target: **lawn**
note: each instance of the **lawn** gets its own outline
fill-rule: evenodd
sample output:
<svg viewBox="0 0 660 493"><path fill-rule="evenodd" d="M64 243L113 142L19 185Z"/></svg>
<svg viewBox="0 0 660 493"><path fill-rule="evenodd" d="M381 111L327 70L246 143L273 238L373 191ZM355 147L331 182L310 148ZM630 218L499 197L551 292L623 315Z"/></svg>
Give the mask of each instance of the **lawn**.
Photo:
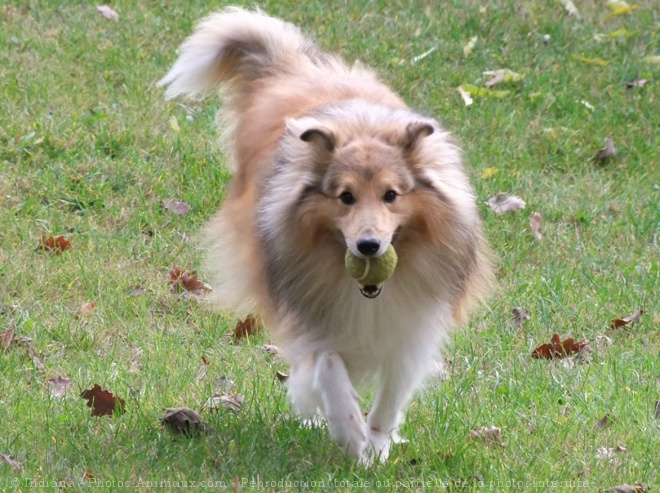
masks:
<svg viewBox="0 0 660 493"><path fill-rule="evenodd" d="M349 491L595 491L625 484L655 491L660 485L660 197L659 11L651 0L607 7L606 2L574 2L580 12L570 14L565 1L483 2L361 1L347 2L264 2L264 10L298 24L326 49L373 66L412 106L441 120L462 144L497 264L498 290L453 339L443 377L433 380L411 405L402 432L411 442L395 448L388 463L367 469L349 462L323 429L303 429L291 412L276 371L287 372L286 364L264 350L267 332L234 340L236 320L198 299L171 293L169 270L176 265L204 279L194 236L220 205L228 179L213 122L221 99L164 101L163 91L154 85L174 61L177 47L199 19L221 5L209 1L112 2L119 20L106 20L90 2L10 1L0 6L0 473L1 491L118 490ZM158 422L165 408L187 407L200 412L209 430L194 436L175 435ZM556 334L590 344L591 353L549 360L531 358L531 352ZM123 412L96 418L80 394L98 384L124 400ZM526 208L497 215L485 202L503 191L526 202ZM210 396L220 393L244 396L241 408L200 409ZM483 91L491 76L482 72L507 68L524 77L518 81L503 81ZM37 247L48 236L64 235L72 247L59 253ZM498 441L475 439L472 431L493 425L502 431ZM593 160L610 135L617 148L613 157ZM644 310L638 321L613 330L611 321ZM183 215L164 205L173 198L191 206ZM516 306L528 310L530 318L517 325L511 313ZM541 238L531 230L532 213L542 216ZM467 107L457 87L471 91L473 103Z"/></svg>

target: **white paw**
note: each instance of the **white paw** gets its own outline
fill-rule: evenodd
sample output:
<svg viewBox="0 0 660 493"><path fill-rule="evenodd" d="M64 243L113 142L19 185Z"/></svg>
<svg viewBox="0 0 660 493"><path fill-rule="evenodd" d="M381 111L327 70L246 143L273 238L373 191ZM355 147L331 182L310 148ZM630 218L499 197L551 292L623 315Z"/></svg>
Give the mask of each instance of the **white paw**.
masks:
<svg viewBox="0 0 660 493"><path fill-rule="evenodd" d="M389 456L390 448L392 443L392 439L389 434L383 432L372 427L369 431L369 439L363 455L359 462L361 465L370 466L378 460L382 463L386 462Z"/></svg>
<svg viewBox="0 0 660 493"><path fill-rule="evenodd" d="M331 435L338 445L343 450L352 458L356 460L361 460L367 441L366 423L362 417L359 407L356 403L349 412L345 412L335 415L327 416L327 420Z"/></svg>

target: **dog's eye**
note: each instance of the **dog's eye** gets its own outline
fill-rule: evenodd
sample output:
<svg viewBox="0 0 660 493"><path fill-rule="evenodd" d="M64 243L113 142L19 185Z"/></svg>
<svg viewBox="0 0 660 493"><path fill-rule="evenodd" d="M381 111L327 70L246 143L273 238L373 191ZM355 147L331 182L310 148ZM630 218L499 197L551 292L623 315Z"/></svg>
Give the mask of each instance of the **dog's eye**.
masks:
<svg viewBox="0 0 660 493"><path fill-rule="evenodd" d="M385 194L383 198L384 201L388 203L392 203L395 201L398 194L394 190L390 190L385 193Z"/></svg>
<svg viewBox="0 0 660 493"><path fill-rule="evenodd" d="M342 202L346 205L351 205L355 203L355 199L353 195L349 192L345 190L339 197Z"/></svg>

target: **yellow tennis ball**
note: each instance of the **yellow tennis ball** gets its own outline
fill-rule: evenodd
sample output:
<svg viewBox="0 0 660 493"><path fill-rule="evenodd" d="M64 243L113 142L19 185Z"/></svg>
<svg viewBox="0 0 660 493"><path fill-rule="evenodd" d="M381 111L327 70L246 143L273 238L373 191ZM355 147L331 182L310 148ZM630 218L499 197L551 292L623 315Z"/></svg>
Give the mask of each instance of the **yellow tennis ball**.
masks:
<svg viewBox="0 0 660 493"><path fill-rule="evenodd" d="M391 244L382 256L362 258L356 256L349 250L346 251L345 260L345 265L347 270L351 276L364 286L379 284L390 278L395 269L398 260L396 252Z"/></svg>

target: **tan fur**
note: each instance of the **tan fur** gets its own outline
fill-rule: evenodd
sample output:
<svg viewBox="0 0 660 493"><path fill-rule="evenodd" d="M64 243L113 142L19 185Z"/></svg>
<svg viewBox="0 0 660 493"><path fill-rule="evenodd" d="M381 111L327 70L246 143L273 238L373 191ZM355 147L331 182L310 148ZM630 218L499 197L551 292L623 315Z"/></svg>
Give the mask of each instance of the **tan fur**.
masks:
<svg viewBox="0 0 660 493"><path fill-rule="evenodd" d="M220 120L225 126L226 145L236 170L221 210L205 229L208 271L217 273L214 285L219 306L239 314L260 313L293 367L288 389L295 409L303 415L325 415L335 440L354 457L368 461L376 455L385 458L400 422L402 409L430 370L449 329L463 323L469 308L486 294L492 282L491 269L472 190L462 166L460 152L449 134L436 121L413 112L369 70L360 66L349 67L336 57L323 53L294 26L260 13L229 8L204 20L182 46L178 61L161 83L169 86L168 97L198 93L217 85L222 86L225 102ZM381 255L391 242L398 254L399 263L377 299L365 299L343 266L346 248L360 256L359 245L366 238L377 239ZM367 428L356 416L356 394L351 385L378 375L381 382ZM347 205L340 197L348 191L356 201ZM396 199L388 203L383 197L394 191Z"/></svg>

